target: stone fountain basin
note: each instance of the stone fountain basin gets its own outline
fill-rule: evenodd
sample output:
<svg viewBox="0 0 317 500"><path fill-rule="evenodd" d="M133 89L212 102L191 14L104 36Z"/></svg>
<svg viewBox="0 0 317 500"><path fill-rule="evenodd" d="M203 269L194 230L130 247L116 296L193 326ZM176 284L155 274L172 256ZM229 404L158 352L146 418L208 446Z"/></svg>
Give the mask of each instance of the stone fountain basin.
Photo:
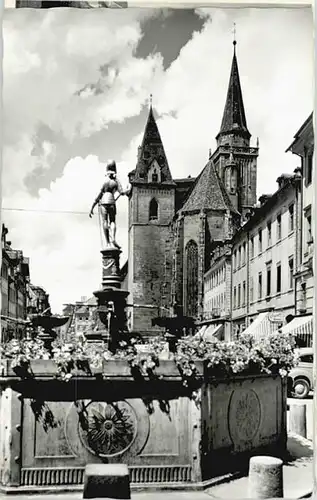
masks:
<svg viewBox="0 0 317 500"><path fill-rule="evenodd" d="M69 319L69 316L43 316L39 315L31 318L31 322L33 326L37 327L41 327L45 329L52 329L65 325Z"/></svg>

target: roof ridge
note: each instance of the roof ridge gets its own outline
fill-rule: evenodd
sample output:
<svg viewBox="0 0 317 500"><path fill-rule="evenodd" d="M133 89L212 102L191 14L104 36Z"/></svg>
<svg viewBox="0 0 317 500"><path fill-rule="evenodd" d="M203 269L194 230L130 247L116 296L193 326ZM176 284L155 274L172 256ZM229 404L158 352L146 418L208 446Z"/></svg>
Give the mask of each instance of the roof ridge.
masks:
<svg viewBox="0 0 317 500"><path fill-rule="evenodd" d="M181 211L186 211L215 210L228 210L237 212L232 203L218 174L213 161L210 158L207 163L197 178L188 196L184 202Z"/></svg>

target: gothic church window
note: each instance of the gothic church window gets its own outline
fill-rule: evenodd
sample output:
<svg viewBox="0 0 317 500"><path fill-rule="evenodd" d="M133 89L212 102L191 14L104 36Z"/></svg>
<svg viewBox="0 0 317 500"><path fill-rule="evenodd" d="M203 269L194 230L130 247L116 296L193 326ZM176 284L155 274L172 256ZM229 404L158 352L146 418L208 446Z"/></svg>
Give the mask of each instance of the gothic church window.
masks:
<svg viewBox="0 0 317 500"><path fill-rule="evenodd" d="M149 210L149 220L157 220L158 218L158 203L156 199L154 198L153 198L150 203Z"/></svg>
<svg viewBox="0 0 317 500"><path fill-rule="evenodd" d="M195 241L191 240L186 246L186 278L187 276L186 285L186 314L191 317L196 317L198 313L198 247Z"/></svg>
<svg viewBox="0 0 317 500"><path fill-rule="evenodd" d="M157 183L158 181L158 175L156 171L157 170L155 170L152 175L152 181L153 183Z"/></svg>

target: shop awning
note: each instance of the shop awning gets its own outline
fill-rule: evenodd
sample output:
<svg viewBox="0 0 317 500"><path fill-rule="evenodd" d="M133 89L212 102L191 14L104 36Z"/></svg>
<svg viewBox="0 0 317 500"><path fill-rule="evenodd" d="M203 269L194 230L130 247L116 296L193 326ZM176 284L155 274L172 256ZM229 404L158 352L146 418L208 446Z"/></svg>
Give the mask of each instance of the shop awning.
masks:
<svg viewBox="0 0 317 500"><path fill-rule="evenodd" d="M271 333L276 332L276 323L271 320L271 312L264 312L259 314L255 320L245 329L243 333L252 335L255 339L259 339L266 336Z"/></svg>
<svg viewBox="0 0 317 500"><path fill-rule="evenodd" d="M290 333L304 341L307 346L312 346L313 324L313 315L308 315L306 316L302 316L296 317L290 322L286 325L282 327L280 331L283 333Z"/></svg>
<svg viewBox="0 0 317 500"><path fill-rule="evenodd" d="M220 340L222 340L221 339L223 335L223 331L224 325L222 324L214 325L216 324L210 324L208 325L203 325L199 331L197 332L195 336L203 337L202 338L207 341L215 339L216 338Z"/></svg>

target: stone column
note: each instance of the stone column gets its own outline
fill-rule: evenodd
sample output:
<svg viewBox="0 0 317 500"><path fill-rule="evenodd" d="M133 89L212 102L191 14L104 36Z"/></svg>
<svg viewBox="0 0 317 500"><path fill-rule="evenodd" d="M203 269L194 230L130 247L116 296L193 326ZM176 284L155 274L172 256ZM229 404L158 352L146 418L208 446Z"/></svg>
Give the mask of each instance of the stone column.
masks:
<svg viewBox="0 0 317 500"><path fill-rule="evenodd" d="M250 459L249 472L248 497L255 499L262 499L283 498L283 461L277 458L266 456L255 456Z"/></svg>
<svg viewBox="0 0 317 500"><path fill-rule="evenodd" d="M307 437L306 410L306 404L290 404L289 421L289 431L305 438Z"/></svg>
<svg viewBox="0 0 317 500"><path fill-rule="evenodd" d="M124 333L128 333L127 325L126 306L126 300L129 292L121 289L122 278L120 274L120 256L121 250L118 248L110 247L101 251L102 257L102 278L101 289L93 293L98 300L98 312L100 320L104 326L104 330L97 330L86 335L87 339L91 341L105 340L109 341L109 348L113 353L118 347L118 343Z"/></svg>
<svg viewBox="0 0 317 500"><path fill-rule="evenodd" d="M5 486L20 486L21 474L21 450L22 410L22 396L11 388L7 387L1 394L1 436L2 448L0 458L0 469L2 469L2 484Z"/></svg>
<svg viewBox="0 0 317 500"><path fill-rule="evenodd" d="M188 404L190 405L191 409L191 417L190 421L192 426L192 437L190 442L192 447L192 482L202 482L201 459L201 405L191 400L188 400ZM197 391L197 401L200 401L202 396L202 390L200 387Z"/></svg>

